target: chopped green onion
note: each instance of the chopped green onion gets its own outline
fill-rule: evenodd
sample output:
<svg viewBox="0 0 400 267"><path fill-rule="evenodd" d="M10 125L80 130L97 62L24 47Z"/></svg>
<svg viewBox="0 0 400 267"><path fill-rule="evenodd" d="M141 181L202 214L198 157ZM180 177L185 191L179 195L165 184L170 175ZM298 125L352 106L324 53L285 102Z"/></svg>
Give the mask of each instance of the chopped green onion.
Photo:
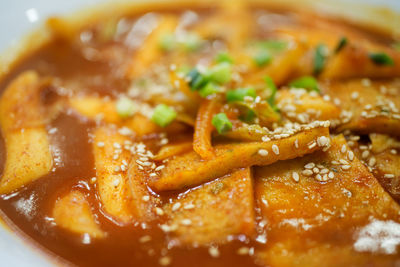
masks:
<svg viewBox="0 0 400 267"><path fill-rule="evenodd" d="M212 125L215 127L219 134L225 133L226 132L232 129L232 124L230 120L228 118L225 113L220 113L215 115L214 115L212 119Z"/></svg>
<svg viewBox="0 0 400 267"><path fill-rule="evenodd" d="M116 109L118 114L121 118L127 118L131 116L136 112L137 108L137 107L134 102L130 99L126 97L122 97L117 101L116 105Z"/></svg>
<svg viewBox="0 0 400 267"><path fill-rule="evenodd" d="M380 65L386 65L393 66L394 64L394 60L388 55L385 53L381 52L379 53L369 53L369 57L375 64Z"/></svg>
<svg viewBox="0 0 400 267"><path fill-rule="evenodd" d="M170 51L174 49L176 45L175 36L172 34L165 34L160 38L159 43L160 48L164 51Z"/></svg>
<svg viewBox="0 0 400 267"><path fill-rule="evenodd" d="M254 122L255 117L257 116L256 112L252 109L247 109L247 112L246 110L245 114L240 115L239 118L242 122L243 121L247 123L251 123Z"/></svg>
<svg viewBox="0 0 400 267"><path fill-rule="evenodd" d="M203 44L203 40L197 34L193 33L188 33L178 37L178 42L181 46L182 48L188 52L192 52L198 50L201 46Z"/></svg>
<svg viewBox="0 0 400 267"><path fill-rule="evenodd" d="M243 101L246 96L249 96L253 98L256 98L256 92L254 88L238 88L240 89L232 90L227 92L226 95L227 102Z"/></svg>
<svg viewBox="0 0 400 267"><path fill-rule="evenodd" d="M323 44L319 44L316 48L315 50L314 57L314 74L319 74L323 69L325 64L327 47Z"/></svg>
<svg viewBox="0 0 400 267"><path fill-rule="evenodd" d="M168 125L176 118L177 114L174 109L164 104L161 104L157 105L152 116L151 120L158 125L162 127L166 127Z"/></svg>
<svg viewBox="0 0 400 267"><path fill-rule="evenodd" d="M342 37L339 41L335 49L335 53L337 53L341 51L347 44L348 43L348 39L346 37Z"/></svg>
<svg viewBox="0 0 400 267"><path fill-rule="evenodd" d="M199 69L194 68L188 73L187 77L190 79L189 84L192 90L197 90L206 84L209 80L202 74L197 70Z"/></svg>
<svg viewBox="0 0 400 267"><path fill-rule="evenodd" d="M221 52L219 53L218 53L215 59L216 62L219 63L225 62L231 64L233 63L233 60L231 56L226 52Z"/></svg>
<svg viewBox="0 0 400 267"><path fill-rule="evenodd" d="M214 83L210 82L198 90L199 93L201 97L206 97L213 94L220 92L220 88Z"/></svg>
<svg viewBox="0 0 400 267"><path fill-rule="evenodd" d="M274 82L271 77L267 76L264 79L268 89L270 90L270 94L268 99L267 100L269 104L273 107L275 106L275 98L277 90L277 88Z"/></svg>
<svg viewBox="0 0 400 267"><path fill-rule="evenodd" d="M315 91L319 93L320 91L319 89L317 80L314 77L310 76L304 76L293 81L289 84L291 87L298 88L302 88L306 89L310 91Z"/></svg>
<svg viewBox="0 0 400 267"><path fill-rule="evenodd" d="M231 76L232 68L230 64L225 62L223 62L216 65L209 69L208 73L207 77L208 76L210 80L215 82L219 84L223 84L228 82L231 80Z"/></svg>
<svg viewBox="0 0 400 267"><path fill-rule="evenodd" d="M280 40L268 40L264 41L260 41L255 44L260 47L271 51L272 52L279 52L287 48L288 44L286 41Z"/></svg>
<svg viewBox="0 0 400 267"><path fill-rule="evenodd" d="M270 52L266 51L268 50L263 50L258 53L253 58L254 63L259 67L263 67L264 66L271 62L272 58Z"/></svg>

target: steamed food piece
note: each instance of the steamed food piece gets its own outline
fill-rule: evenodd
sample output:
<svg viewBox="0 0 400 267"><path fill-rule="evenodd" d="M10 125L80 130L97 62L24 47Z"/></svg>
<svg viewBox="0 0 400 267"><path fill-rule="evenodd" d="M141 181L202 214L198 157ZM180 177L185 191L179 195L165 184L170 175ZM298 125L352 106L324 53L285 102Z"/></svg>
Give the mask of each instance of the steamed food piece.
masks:
<svg viewBox="0 0 400 267"><path fill-rule="evenodd" d="M75 190L70 192L66 195L57 200L54 206L53 211L53 215L55 222L58 226L63 228L74 233L83 235L88 234L92 238L98 239L106 237L106 233L102 231L99 225L96 221L91 209L89 202L85 198L84 194L79 191Z"/></svg>
<svg viewBox="0 0 400 267"><path fill-rule="evenodd" d="M398 222L400 218L400 207L382 188L374 177L358 159L349 155L351 150L342 136L333 138L331 147L327 152L319 151L299 159L280 162L255 170L255 194L265 221L265 226L264 230L268 240L264 247L259 249L258 255L266 265L277 266L320 266L322 261L327 266L347 265L387 264L393 260L384 246L378 248L375 254L364 252L368 245L362 246L358 233L373 221Z"/></svg>
<svg viewBox="0 0 400 267"><path fill-rule="evenodd" d="M336 123L338 127L337 131L349 130L364 134L373 133L371 132L382 133L397 136L400 134L400 101L398 94L400 91L400 84L396 79L379 81L372 81L368 79L356 79L345 81L332 81L321 85L322 91L329 96L338 106L341 110L340 120Z"/></svg>
<svg viewBox="0 0 400 267"><path fill-rule="evenodd" d="M286 89L283 89L278 92L276 101L278 106L283 114L291 120L301 123L305 123L310 122L316 120L336 120L340 118L340 114L341 110L330 101L326 100L316 92L308 92L303 89L295 88L290 90Z"/></svg>
<svg viewBox="0 0 400 267"><path fill-rule="evenodd" d="M45 175L50 172L53 163L48 136L45 126L45 121L44 108L41 104L40 97L41 81L36 72L29 71L19 75L16 79L12 81L3 93L0 103L0 121L2 133L5 141L6 153L6 160L3 174L0 183L0 194L9 193Z"/></svg>
<svg viewBox="0 0 400 267"><path fill-rule="evenodd" d="M105 126L95 130L94 135L93 151L95 158L95 162L98 192L104 211L109 214L120 223L125 224L137 221L141 222L150 220L153 218L151 210L154 204L154 199L148 193L147 187L144 182L144 176L141 170L138 169L137 162L137 155L132 155L130 150L124 148L127 144L131 144L129 138L121 135L113 128ZM148 198L148 201L143 201L143 197Z"/></svg>
<svg viewBox="0 0 400 267"><path fill-rule="evenodd" d="M215 157L209 160L203 160L198 154L193 151L169 160L165 167L160 173L159 177L150 181L150 186L157 191L175 190L200 184L222 176L230 172L234 169L248 167L256 165L268 165L280 160L290 159L302 156L323 148L318 140L321 136L327 142L323 145L329 145L329 129L320 125L317 127L302 131L286 138L264 142L239 143L214 146Z"/></svg>
<svg viewBox="0 0 400 267"><path fill-rule="evenodd" d="M171 229L170 238L176 240L181 245L198 245L221 244L227 242L227 237L231 235L245 235L249 237L253 236L255 232L254 207L252 176L250 168L240 169L193 190L189 191L165 206L164 209L169 218L166 225Z"/></svg>

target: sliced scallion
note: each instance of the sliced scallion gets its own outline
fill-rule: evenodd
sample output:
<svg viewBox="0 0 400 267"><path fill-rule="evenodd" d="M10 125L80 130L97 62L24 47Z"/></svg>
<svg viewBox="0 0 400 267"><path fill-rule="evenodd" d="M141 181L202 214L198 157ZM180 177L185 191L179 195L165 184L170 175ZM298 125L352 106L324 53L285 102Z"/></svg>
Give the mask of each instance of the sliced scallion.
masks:
<svg viewBox="0 0 400 267"><path fill-rule="evenodd" d="M240 89L232 90L228 91L226 94L227 103L228 102L243 101L247 95L253 98L256 98L256 92L254 88L238 88Z"/></svg>
<svg viewBox="0 0 400 267"><path fill-rule="evenodd" d="M342 37L339 41L335 49L335 53L337 53L341 51L347 44L348 43L348 39L346 37Z"/></svg>
<svg viewBox="0 0 400 267"><path fill-rule="evenodd" d="M319 89L317 80L314 77L310 76L304 76L302 77L297 79L293 81L289 84L291 87L298 88L302 88L306 89L310 91L315 91L319 93L320 91Z"/></svg>
<svg viewBox="0 0 400 267"><path fill-rule="evenodd" d="M226 52L220 52L220 54L219 52L215 58L215 60L218 64L219 63L225 62L231 64L233 63L233 60L231 56Z"/></svg>
<svg viewBox="0 0 400 267"><path fill-rule="evenodd" d="M257 67L262 67L270 63L272 59L272 57L269 51L267 50L260 50L253 58L253 60Z"/></svg>
<svg viewBox="0 0 400 267"><path fill-rule="evenodd" d="M213 94L220 92L220 90L219 86L212 82L210 82L198 90L198 94L199 93L201 97L206 97Z"/></svg>
<svg viewBox="0 0 400 267"><path fill-rule="evenodd" d="M131 116L136 112L137 108L137 107L133 101L129 98L125 97L121 97L116 103L116 108L118 115L122 118L127 118Z"/></svg>
<svg viewBox="0 0 400 267"><path fill-rule="evenodd" d="M383 65L392 66L394 65L394 61L390 56L383 52L380 52L376 53L369 53L369 58L377 65Z"/></svg>
<svg viewBox="0 0 400 267"><path fill-rule="evenodd" d="M225 62L222 62L210 68L207 75L210 80L215 82L219 84L224 84L230 81L231 79L232 72L232 68L230 64Z"/></svg>
<svg viewBox="0 0 400 267"><path fill-rule="evenodd" d="M225 113L221 113L214 115L212 119L212 125L215 127L219 134L222 134L232 129L232 124L230 120L228 118Z"/></svg>
<svg viewBox="0 0 400 267"><path fill-rule="evenodd" d="M161 104L157 105L152 116L151 120L158 125L162 127L166 127L168 125L176 118L177 114L174 109L164 104Z"/></svg>
<svg viewBox="0 0 400 267"><path fill-rule="evenodd" d="M323 69L325 64L327 51L327 47L323 44L319 44L316 48L315 50L314 57L314 74L320 74Z"/></svg>

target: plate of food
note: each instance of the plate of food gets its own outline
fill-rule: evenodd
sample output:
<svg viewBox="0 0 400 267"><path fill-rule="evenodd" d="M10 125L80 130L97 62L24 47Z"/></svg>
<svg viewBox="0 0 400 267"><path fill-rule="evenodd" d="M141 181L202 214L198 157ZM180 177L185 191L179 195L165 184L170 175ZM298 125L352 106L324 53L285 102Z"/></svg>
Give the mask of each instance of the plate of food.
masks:
<svg viewBox="0 0 400 267"><path fill-rule="evenodd" d="M395 266L400 264L400 53L398 2L393 2L335 1L251 1L122 1L116 2L92 1L83 7L79 0L58 5L44 0L34 7L28 1L19 7L25 22L4 33L0 45L5 52L1 55L0 80L0 208L3 224L0 230L1 257L7 266L351 266ZM11 23L11 16L4 15L3 24ZM84 10L66 14L78 8Z"/></svg>

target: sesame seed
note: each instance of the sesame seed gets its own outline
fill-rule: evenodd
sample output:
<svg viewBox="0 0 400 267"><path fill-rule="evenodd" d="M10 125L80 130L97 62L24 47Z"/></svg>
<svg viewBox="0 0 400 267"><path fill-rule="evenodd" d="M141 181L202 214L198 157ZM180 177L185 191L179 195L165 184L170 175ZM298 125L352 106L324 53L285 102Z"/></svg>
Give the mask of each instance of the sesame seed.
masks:
<svg viewBox="0 0 400 267"><path fill-rule="evenodd" d="M347 170L351 168L351 165L343 165L340 167L344 170Z"/></svg>
<svg viewBox="0 0 400 267"><path fill-rule="evenodd" d="M317 142L318 146L322 147L327 145L329 141L329 139L327 138L328 137L322 136L317 138Z"/></svg>
<svg viewBox="0 0 400 267"><path fill-rule="evenodd" d="M349 162L343 159L341 159L338 161L342 164L347 165L349 164Z"/></svg>
<svg viewBox="0 0 400 267"><path fill-rule="evenodd" d="M298 139L296 139L294 143L295 148L299 148Z"/></svg>
<svg viewBox="0 0 400 267"><path fill-rule="evenodd" d="M191 203L187 204L184 206L184 209L188 210L191 209L195 208L195 205Z"/></svg>
<svg viewBox="0 0 400 267"><path fill-rule="evenodd" d="M141 243L149 242L151 240L151 236L147 235L144 236L139 239L140 244Z"/></svg>
<svg viewBox="0 0 400 267"><path fill-rule="evenodd" d="M309 150L310 149L314 149L312 148L316 147L317 144L314 140L312 143L308 145Z"/></svg>
<svg viewBox="0 0 400 267"><path fill-rule="evenodd" d="M158 166L155 170L155 171L159 171L165 168L165 166L163 165Z"/></svg>
<svg viewBox="0 0 400 267"><path fill-rule="evenodd" d="M263 142L268 142L272 140L267 136L263 136L262 139Z"/></svg>
<svg viewBox="0 0 400 267"><path fill-rule="evenodd" d="M92 177L90 180L90 181L92 184L96 183L97 179L96 177Z"/></svg>
<svg viewBox="0 0 400 267"><path fill-rule="evenodd" d="M171 258L167 256L163 257L159 259L159 264L163 266L166 266L170 264L171 262Z"/></svg>
<svg viewBox="0 0 400 267"><path fill-rule="evenodd" d="M304 168L309 169L311 169L315 167L315 164L312 162L309 163L304 166Z"/></svg>
<svg viewBox="0 0 400 267"><path fill-rule="evenodd" d="M175 203L172 207L172 211L176 211L177 210L181 207L181 203L177 202L179 203Z"/></svg>
<svg viewBox="0 0 400 267"><path fill-rule="evenodd" d="M103 142L98 142L97 145L99 147L104 147L105 145L105 143Z"/></svg>
<svg viewBox="0 0 400 267"><path fill-rule="evenodd" d="M341 148L341 153L344 153L342 154L346 153L347 149L346 145L344 143Z"/></svg>
<svg viewBox="0 0 400 267"><path fill-rule="evenodd" d="M305 176L310 176L314 173L310 170L308 169L304 170L303 169L302 174Z"/></svg>
<svg viewBox="0 0 400 267"><path fill-rule="evenodd" d="M220 253L218 248L213 246L212 246L210 247L209 247L208 251L211 256L215 258L219 257Z"/></svg>
<svg viewBox="0 0 400 267"><path fill-rule="evenodd" d="M322 176L319 174L318 174L315 176L316 180L321 181L322 181Z"/></svg>
<svg viewBox="0 0 400 267"><path fill-rule="evenodd" d="M334 177L335 176L333 172L329 172L328 177L328 178L333 179Z"/></svg>
<svg viewBox="0 0 400 267"><path fill-rule="evenodd" d="M142 199L143 201L148 202L150 200L150 196L146 195L147 196L143 196Z"/></svg>
<svg viewBox="0 0 400 267"><path fill-rule="evenodd" d="M384 178L393 178L396 176L393 174L384 174Z"/></svg>
<svg viewBox="0 0 400 267"><path fill-rule="evenodd" d="M375 157L371 157L368 162L368 164L371 168L372 167L376 164L376 160Z"/></svg>
<svg viewBox="0 0 400 267"><path fill-rule="evenodd" d="M238 255L248 255L249 253L249 248L247 247L242 247L238 249L237 252Z"/></svg>
<svg viewBox="0 0 400 267"><path fill-rule="evenodd" d="M354 159L354 153L352 151L348 151L347 158L351 161L355 160Z"/></svg>
<svg viewBox="0 0 400 267"><path fill-rule="evenodd" d="M351 94L351 98L352 100L356 100L359 96L359 93L356 91Z"/></svg>
<svg viewBox="0 0 400 267"><path fill-rule="evenodd" d="M326 168L323 168L320 172L321 174L325 174L329 172L330 171Z"/></svg>
<svg viewBox="0 0 400 267"><path fill-rule="evenodd" d="M273 145L272 146L272 151L277 155L279 155L279 147L275 144Z"/></svg>
<svg viewBox="0 0 400 267"><path fill-rule="evenodd" d="M119 172L120 170L120 166L115 166L114 170L115 172Z"/></svg>
<svg viewBox="0 0 400 267"><path fill-rule="evenodd" d="M183 219L181 222L181 224L187 226L191 225L192 221L189 219Z"/></svg>
<svg viewBox="0 0 400 267"><path fill-rule="evenodd" d="M164 212L161 208L157 207L155 209L156 214L160 216L164 215Z"/></svg>
<svg viewBox="0 0 400 267"><path fill-rule="evenodd" d="M268 155L268 151L264 149L259 149L258 152L259 155L263 156L267 156Z"/></svg>
<svg viewBox="0 0 400 267"><path fill-rule="evenodd" d="M391 149L390 152L391 154L396 155L397 154L397 150L393 149Z"/></svg>
<svg viewBox="0 0 400 267"><path fill-rule="evenodd" d="M119 179L115 179L113 182L114 187L118 187L119 183L120 185L120 180Z"/></svg>
<svg viewBox="0 0 400 267"><path fill-rule="evenodd" d="M362 152L361 156L364 160L365 159L369 156L370 152L367 150L366 150Z"/></svg>
<svg viewBox="0 0 400 267"><path fill-rule="evenodd" d="M149 176L152 177L156 177L158 175L155 173L150 173Z"/></svg>
<svg viewBox="0 0 400 267"><path fill-rule="evenodd" d="M299 180L299 174L297 172L293 172L292 175L293 180L296 182L300 181Z"/></svg>
<svg viewBox="0 0 400 267"><path fill-rule="evenodd" d="M319 168L314 167L313 170L312 168L313 173L319 173L320 172Z"/></svg>

